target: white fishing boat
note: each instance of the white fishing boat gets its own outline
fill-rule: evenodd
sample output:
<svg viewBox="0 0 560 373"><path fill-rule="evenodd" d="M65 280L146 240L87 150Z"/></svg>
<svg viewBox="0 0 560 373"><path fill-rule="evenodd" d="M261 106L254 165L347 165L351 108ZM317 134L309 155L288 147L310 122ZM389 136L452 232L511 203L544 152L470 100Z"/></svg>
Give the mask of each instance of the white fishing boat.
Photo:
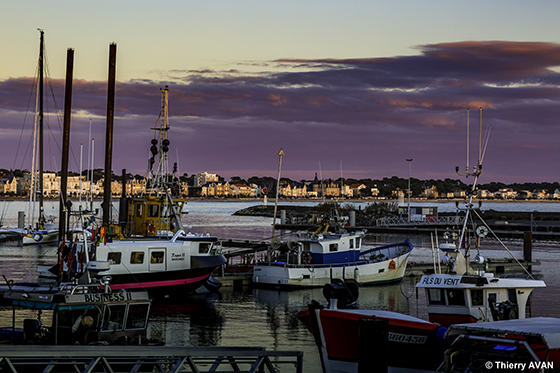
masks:
<svg viewBox="0 0 560 373"><path fill-rule="evenodd" d="M81 272L88 261L99 261L108 262L109 266L101 273L105 276L111 276L112 280L109 286L113 290L146 289L151 297L160 297L170 295L183 295L193 291L206 283L213 272L228 261L221 253L221 246L216 236L187 232L181 220L183 206L186 200L172 196L173 190L178 191L178 178L175 171L169 172L167 165L170 140L166 137L169 130L167 111L168 87L162 90L162 111L160 116L163 120L159 126L159 118L154 129L160 136L152 140L148 188L149 193L143 196L121 199L120 224L98 225L97 221L92 219L82 219L78 225L88 227L92 236L83 235L81 240L69 245L60 263L51 267L50 272L65 278L77 272Z"/></svg>
<svg viewBox="0 0 560 373"><path fill-rule="evenodd" d="M434 255L434 273L424 275L416 286L425 290L427 301L427 309L430 321L446 326L456 323L464 323L494 321L530 317L526 311L529 306L530 296L534 289L546 287L545 283L526 269L504 245L504 247L520 265L524 273L518 276L506 275L499 276L485 271L484 264L485 260L480 251L480 241L490 233L493 233L473 206L473 196L475 196L478 179L482 172L482 160L484 154L480 140L478 162L473 173L469 172L467 150L467 173L459 174L459 167L456 168L458 175L475 177L466 203L462 227L459 235L447 234L445 238L452 242L445 242L439 247L443 252L443 259L437 259L441 255ZM471 268L469 258L475 253L476 269ZM482 119L479 129L482 135ZM502 242L494 235L498 242Z"/></svg>
<svg viewBox="0 0 560 373"><path fill-rule="evenodd" d="M324 232L306 235L289 241L287 250L268 261L255 265L253 269L253 283L258 286L289 287L320 287L331 282L335 279L354 279L360 284L375 284L392 282L401 280L405 272L409 255L413 248L409 240L399 243L370 248L363 248L362 244L365 233L361 231L352 233L343 231L339 233Z"/></svg>

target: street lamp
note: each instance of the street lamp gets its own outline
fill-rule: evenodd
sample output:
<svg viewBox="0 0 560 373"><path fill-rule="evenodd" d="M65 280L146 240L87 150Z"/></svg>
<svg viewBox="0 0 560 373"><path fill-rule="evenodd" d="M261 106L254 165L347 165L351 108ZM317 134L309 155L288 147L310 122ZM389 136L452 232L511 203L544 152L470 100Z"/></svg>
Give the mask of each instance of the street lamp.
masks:
<svg viewBox="0 0 560 373"><path fill-rule="evenodd" d="M408 215L407 219L409 223L410 221L410 216L411 212L410 207L410 196L411 192L410 179L410 174L411 162L414 160L412 159L406 159L406 160L408 163Z"/></svg>

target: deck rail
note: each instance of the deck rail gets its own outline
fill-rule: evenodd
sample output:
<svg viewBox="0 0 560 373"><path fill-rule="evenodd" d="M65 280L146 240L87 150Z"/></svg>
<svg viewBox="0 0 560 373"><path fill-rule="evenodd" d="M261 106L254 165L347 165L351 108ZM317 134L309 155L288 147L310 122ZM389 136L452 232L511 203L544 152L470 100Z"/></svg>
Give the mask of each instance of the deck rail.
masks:
<svg viewBox="0 0 560 373"><path fill-rule="evenodd" d="M458 216L442 216L440 217L423 220L416 219L408 220L405 218L381 218L377 220L376 226L408 226L431 225L459 226L462 224L464 217Z"/></svg>
<svg viewBox="0 0 560 373"><path fill-rule="evenodd" d="M190 372L197 373L208 372L265 373L288 372L303 373L303 351L269 351L261 347L177 347L155 346L27 346L3 346L0 350L0 371L13 373L34 371L35 372L68 371L85 373L94 372L133 372L144 371L172 373L177 372Z"/></svg>

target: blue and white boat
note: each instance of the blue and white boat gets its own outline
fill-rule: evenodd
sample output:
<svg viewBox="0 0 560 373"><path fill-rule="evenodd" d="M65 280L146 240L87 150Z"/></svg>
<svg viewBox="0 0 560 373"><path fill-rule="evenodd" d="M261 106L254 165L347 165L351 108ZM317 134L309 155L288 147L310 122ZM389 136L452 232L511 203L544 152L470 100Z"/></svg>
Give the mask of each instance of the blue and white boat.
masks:
<svg viewBox="0 0 560 373"><path fill-rule="evenodd" d="M271 260L255 265L253 269L253 283L257 286L292 287L321 287L335 279L354 279L360 284L373 284L400 281L404 275L408 261L408 257L413 248L412 244L408 239L404 242L371 248L363 249L362 244L365 232L361 231L350 233L344 231L340 233L327 233L311 234L288 242L286 250L278 255L271 255Z"/></svg>

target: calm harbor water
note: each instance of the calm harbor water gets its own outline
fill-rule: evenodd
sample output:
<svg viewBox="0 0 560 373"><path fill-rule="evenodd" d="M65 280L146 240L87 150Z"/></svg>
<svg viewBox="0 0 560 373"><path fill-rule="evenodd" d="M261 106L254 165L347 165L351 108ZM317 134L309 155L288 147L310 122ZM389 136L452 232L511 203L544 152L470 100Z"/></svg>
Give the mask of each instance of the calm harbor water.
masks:
<svg viewBox="0 0 560 373"><path fill-rule="evenodd" d="M325 304L321 289L282 291L246 288L238 292L228 288L221 290L219 294L206 295L194 295L155 302L151 313L150 337L164 339L170 346L261 346L271 350L304 350L304 372L321 372L319 357L313 340L310 334L297 319L297 313L307 307L311 300L317 300ZM206 233L224 238L261 240L271 238L271 218L239 216L232 216L232 212L261 202L210 202L192 201L186 206L190 213L184 216L184 222L191 232ZM560 317L560 301L558 294L560 287L560 242L534 242L533 258L542 262L535 270L543 275L548 288L535 290L533 294L532 316ZM359 307L398 311L427 319L424 294L416 294L412 282L406 281L401 284L367 287L360 289ZM45 246L16 247L0 243L0 274L15 281L36 281L37 264L53 263L56 259L56 248ZM379 235L367 235L364 244L374 245L411 239L415 247L411 256L410 261L431 261L432 254L430 237L420 236ZM482 204L483 209L518 211L558 211L560 205L556 203L487 203ZM25 210L25 202L0 202L0 211L5 211L3 222L4 226L15 226L17 222L17 212ZM497 258L510 257L497 241L483 239L481 254L486 257ZM506 244L516 257L521 258L522 241L509 239ZM428 202L413 204L437 205L440 211L455 211L455 203L441 203ZM4 310L0 312L0 327L9 325L11 312ZM58 203L48 202L45 207L48 214L57 215Z"/></svg>

